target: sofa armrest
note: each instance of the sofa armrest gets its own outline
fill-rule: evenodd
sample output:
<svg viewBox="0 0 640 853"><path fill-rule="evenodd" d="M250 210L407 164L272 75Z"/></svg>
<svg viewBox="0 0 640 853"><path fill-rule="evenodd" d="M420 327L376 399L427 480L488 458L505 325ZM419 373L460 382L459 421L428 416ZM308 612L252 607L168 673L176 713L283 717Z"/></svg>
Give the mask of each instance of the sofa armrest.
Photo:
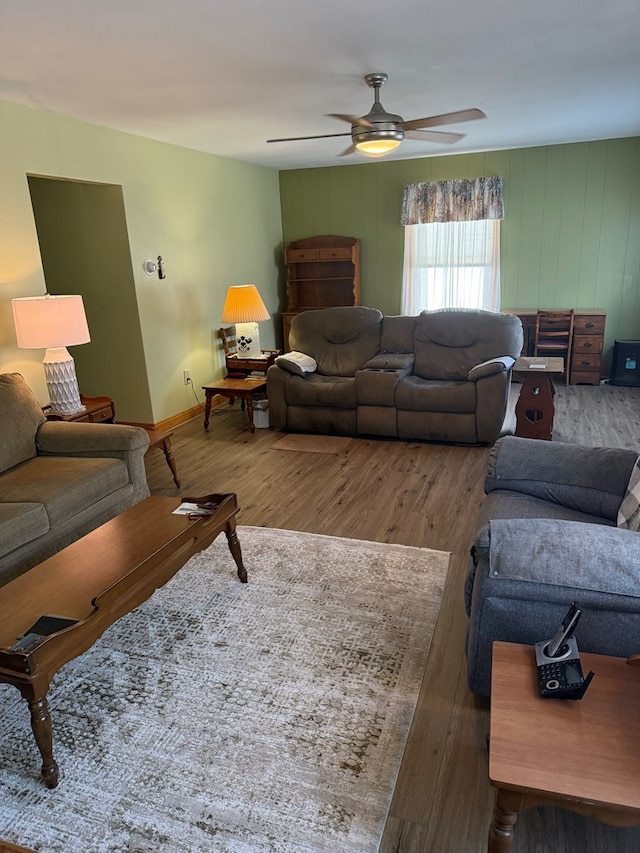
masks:
<svg viewBox="0 0 640 853"><path fill-rule="evenodd" d="M143 428L117 424L90 424L86 423L53 421L42 423L36 435L36 447L39 455L72 456L116 456L121 457L123 453L138 452L144 455L149 445L149 435Z"/></svg>
<svg viewBox="0 0 640 853"><path fill-rule="evenodd" d="M503 356L488 360L474 366L467 374L467 379L474 382L484 377L511 370L516 360L509 356Z"/></svg>
<svg viewBox="0 0 640 853"><path fill-rule="evenodd" d="M522 438L514 436L505 436L496 443L490 453L484 491L507 490L529 495L614 521L626 489L638 452L618 448L588 447L579 445Z"/></svg>
<svg viewBox="0 0 640 853"><path fill-rule="evenodd" d="M602 525L554 519L499 519L490 522L489 574L493 578L516 583L545 584L584 590L594 603L600 593L640 597L640 535L636 532Z"/></svg>

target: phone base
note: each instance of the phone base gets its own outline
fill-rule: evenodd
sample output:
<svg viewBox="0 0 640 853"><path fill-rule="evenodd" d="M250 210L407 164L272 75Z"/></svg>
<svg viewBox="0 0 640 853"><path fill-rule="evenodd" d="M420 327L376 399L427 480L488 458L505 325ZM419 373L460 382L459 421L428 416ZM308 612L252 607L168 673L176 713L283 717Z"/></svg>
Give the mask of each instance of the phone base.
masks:
<svg viewBox="0 0 640 853"><path fill-rule="evenodd" d="M562 660L579 658L579 651L575 637L571 635L561 647L558 654L553 658L546 653L551 640L540 641L535 644L536 662L537 667L549 663L562 661Z"/></svg>

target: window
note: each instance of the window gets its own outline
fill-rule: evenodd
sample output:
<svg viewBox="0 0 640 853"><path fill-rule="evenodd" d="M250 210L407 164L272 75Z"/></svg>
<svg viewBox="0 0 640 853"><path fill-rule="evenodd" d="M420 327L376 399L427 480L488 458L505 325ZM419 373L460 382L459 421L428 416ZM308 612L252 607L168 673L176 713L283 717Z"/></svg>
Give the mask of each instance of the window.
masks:
<svg viewBox="0 0 640 853"><path fill-rule="evenodd" d="M500 299L500 220L504 217L502 177L495 176L425 183L409 184L404 186L401 223L405 228L405 242L402 295L402 312L408 316L422 311L449 308L466 308L498 311Z"/></svg>
<svg viewBox="0 0 640 853"><path fill-rule="evenodd" d="M405 226L402 314L412 315L424 310L434 310L444 308L468 308L498 311L500 294L500 220L478 220L467 222L450 222L410 225Z"/></svg>

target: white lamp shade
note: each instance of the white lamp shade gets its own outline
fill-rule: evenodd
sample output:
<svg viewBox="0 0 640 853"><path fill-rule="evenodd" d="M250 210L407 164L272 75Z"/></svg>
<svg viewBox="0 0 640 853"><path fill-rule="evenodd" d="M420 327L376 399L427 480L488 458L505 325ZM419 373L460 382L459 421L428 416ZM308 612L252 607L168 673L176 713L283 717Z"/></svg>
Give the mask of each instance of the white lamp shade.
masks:
<svg viewBox="0 0 640 853"><path fill-rule="evenodd" d="M13 299L12 304L18 348L50 348L71 346L90 342L90 336L81 295L66 295L60 296L47 295L43 296Z"/></svg>
<svg viewBox="0 0 640 853"><path fill-rule="evenodd" d="M232 324L258 322L270 319L270 316L254 284L229 286L221 318L221 322Z"/></svg>

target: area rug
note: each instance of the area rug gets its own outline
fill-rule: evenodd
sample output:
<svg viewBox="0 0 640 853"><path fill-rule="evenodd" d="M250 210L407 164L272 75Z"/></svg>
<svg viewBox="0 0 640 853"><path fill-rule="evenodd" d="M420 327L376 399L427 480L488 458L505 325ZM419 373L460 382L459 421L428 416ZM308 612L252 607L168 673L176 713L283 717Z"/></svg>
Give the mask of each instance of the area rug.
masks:
<svg viewBox="0 0 640 853"><path fill-rule="evenodd" d="M353 441L350 437L331 436L307 434L289 434L274 443L271 447L278 450L321 453L334 454L338 454L344 452Z"/></svg>
<svg viewBox="0 0 640 853"><path fill-rule="evenodd" d="M58 672L49 693L54 730L54 751L62 773L58 788L49 791L39 779L39 757L32 738L27 707L14 687L0 684L0 838L48 853L159 853L282 851L286 853L373 853L378 849L439 610L450 555L424 549L253 527L237 528L250 583L239 584L224 536L196 557L146 603L110 627L93 648Z"/></svg>

